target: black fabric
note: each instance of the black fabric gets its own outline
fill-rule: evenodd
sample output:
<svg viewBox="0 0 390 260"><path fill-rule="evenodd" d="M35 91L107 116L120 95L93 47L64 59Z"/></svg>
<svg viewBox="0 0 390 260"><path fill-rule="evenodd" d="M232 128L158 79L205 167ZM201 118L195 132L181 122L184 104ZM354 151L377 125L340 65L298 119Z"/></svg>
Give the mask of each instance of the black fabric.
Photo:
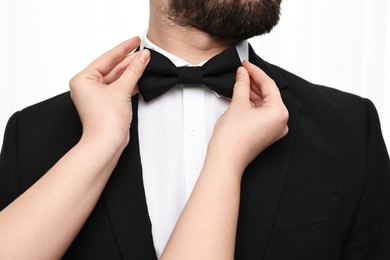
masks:
<svg viewBox="0 0 390 260"><path fill-rule="evenodd" d="M155 51L151 50L151 57L148 65L138 83L140 93L146 102L165 93L177 84L204 84L212 90L228 98L232 97L234 82L235 84L236 71L241 64L236 48L232 47L220 53L212 58L202 66L188 67L177 67L165 56Z"/></svg>

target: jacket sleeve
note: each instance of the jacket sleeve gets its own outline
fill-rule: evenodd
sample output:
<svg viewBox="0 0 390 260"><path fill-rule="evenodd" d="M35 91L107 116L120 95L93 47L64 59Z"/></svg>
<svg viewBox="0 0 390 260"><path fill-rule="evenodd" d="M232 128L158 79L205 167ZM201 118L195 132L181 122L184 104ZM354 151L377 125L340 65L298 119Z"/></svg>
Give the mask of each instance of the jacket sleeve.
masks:
<svg viewBox="0 0 390 260"><path fill-rule="evenodd" d="M367 100L367 143L366 176L365 185L359 208L350 236L345 245L343 255L343 259L348 260L357 260L370 259L381 260L390 259L390 162L388 153L382 136L381 129L377 112L373 104Z"/></svg>
<svg viewBox="0 0 390 260"><path fill-rule="evenodd" d="M18 169L18 156L17 141L18 123L19 111L10 118L7 124L4 137L2 150L0 156L0 211L4 209L7 206L15 199L19 196L20 192L20 177Z"/></svg>

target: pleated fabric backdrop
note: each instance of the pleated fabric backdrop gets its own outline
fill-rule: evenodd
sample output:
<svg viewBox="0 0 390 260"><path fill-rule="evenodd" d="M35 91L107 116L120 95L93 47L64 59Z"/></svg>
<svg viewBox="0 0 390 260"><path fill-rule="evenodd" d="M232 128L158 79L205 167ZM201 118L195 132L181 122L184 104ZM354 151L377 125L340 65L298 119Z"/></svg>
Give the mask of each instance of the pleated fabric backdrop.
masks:
<svg viewBox="0 0 390 260"><path fill-rule="evenodd" d="M135 35L140 35L147 29L148 13L148 0L33 0L0 0L0 136L3 136L5 125L12 113L27 106L68 90L68 81L76 73L101 54L122 41ZM280 23L270 34L250 40L257 52L265 59L307 79L312 82L329 86L353 93L371 99L378 109L387 146L390 147L390 18L390 1L386 0L285 0L282 4L282 15Z"/></svg>

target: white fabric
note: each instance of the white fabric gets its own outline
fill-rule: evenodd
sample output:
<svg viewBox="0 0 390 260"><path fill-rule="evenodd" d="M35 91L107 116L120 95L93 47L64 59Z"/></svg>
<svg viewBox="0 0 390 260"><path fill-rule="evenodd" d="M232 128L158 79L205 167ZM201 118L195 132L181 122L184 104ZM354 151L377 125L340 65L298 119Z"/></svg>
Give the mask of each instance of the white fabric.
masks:
<svg viewBox="0 0 390 260"><path fill-rule="evenodd" d="M138 108L138 121L140 152L143 174L143 179L148 210L152 225L152 233L157 255L160 256L183 208L193 189L203 165L208 143L214 128L215 123L228 106L231 101L218 95L203 85L177 85L173 89L147 103L140 97ZM185 61L159 48L149 41L144 33L141 47L151 48L167 56L177 66L193 66ZM241 60L248 59L248 44L246 40L236 46Z"/></svg>

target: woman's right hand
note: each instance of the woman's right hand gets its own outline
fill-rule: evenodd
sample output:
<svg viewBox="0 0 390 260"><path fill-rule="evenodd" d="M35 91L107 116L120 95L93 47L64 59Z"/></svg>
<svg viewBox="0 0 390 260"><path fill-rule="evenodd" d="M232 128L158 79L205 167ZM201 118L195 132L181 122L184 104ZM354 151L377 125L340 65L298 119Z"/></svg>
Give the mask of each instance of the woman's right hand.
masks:
<svg viewBox="0 0 390 260"><path fill-rule="evenodd" d="M144 50L130 54L140 43L139 37L134 37L117 46L97 59L70 80L71 96L79 114L83 128L83 138L94 142L103 141L107 144L122 148L126 146L129 140L129 129L132 118L132 113L131 98L137 91L136 85L144 70L149 60L150 54L148 50Z"/></svg>
<svg viewBox="0 0 390 260"><path fill-rule="evenodd" d="M207 155L209 160L223 160L224 165L227 161L231 167L239 167L237 172L242 172L249 163L260 153L269 146L286 135L288 131L287 120L288 122L288 112L282 101L279 91L274 81L270 78L260 69L249 62L244 61L242 65L237 72L237 78L231 103L227 110L218 121L215 127L212 137L210 141Z"/></svg>

